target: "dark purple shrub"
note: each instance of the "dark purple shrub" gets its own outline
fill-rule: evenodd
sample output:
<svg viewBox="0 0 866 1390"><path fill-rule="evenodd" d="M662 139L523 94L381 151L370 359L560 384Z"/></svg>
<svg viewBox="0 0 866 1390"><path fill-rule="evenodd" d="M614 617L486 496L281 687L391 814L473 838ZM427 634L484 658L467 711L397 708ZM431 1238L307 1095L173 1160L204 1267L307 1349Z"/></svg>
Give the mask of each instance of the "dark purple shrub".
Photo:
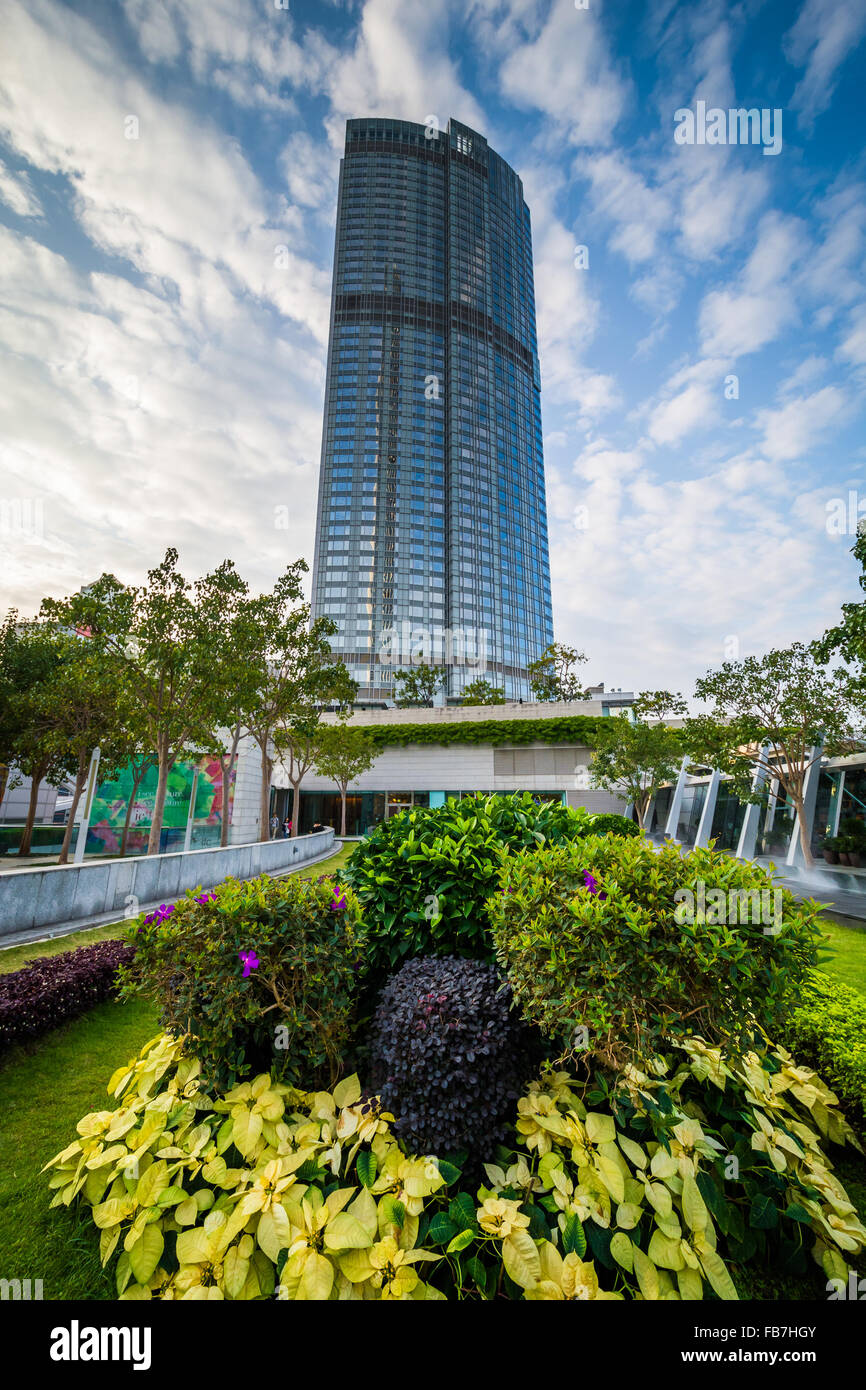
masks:
<svg viewBox="0 0 866 1390"><path fill-rule="evenodd" d="M33 1038L65 1021L82 1013L113 994L118 967L131 962L135 949L119 940L108 940L38 960L19 970L0 976L0 1049Z"/></svg>
<svg viewBox="0 0 866 1390"><path fill-rule="evenodd" d="M384 1109L396 1115L395 1131L411 1152L443 1155L465 1150L471 1160L489 1158L515 1118L516 1102L536 1070L540 1057L539 1036L522 1022L512 1004L511 988L495 966L469 959L453 957L420 957L407 962L383 987L374 1019L371 1052L372 1085L380 1093Z"/></svg>

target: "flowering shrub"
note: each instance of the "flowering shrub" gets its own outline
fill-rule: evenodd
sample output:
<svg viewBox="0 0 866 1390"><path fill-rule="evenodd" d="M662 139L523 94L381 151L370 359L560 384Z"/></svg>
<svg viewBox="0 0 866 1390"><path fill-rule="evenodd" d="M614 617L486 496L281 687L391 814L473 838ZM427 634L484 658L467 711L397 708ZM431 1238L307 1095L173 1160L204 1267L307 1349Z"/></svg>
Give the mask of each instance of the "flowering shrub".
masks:
<svg viewBox="0 0 866 1390"><path fill-rule="evenodd" d="M109 940L40 959L16 971L0 976L0 1049L32 1038L89 1009L94 1005L112 996L115 991L119 967L132 960L133 949L117 940Z"/></svg>
<svg viewBox="0 0 866 1390"><path fill-rule="evenodd" d="M183 1039L161 1035L112 1076L108 1088L117 1108L84 1116L72 1143L48 1163L54 1205L90 1204L104 1266L114 1258L117 1293L123 1299L363 1299L520 1298L550 1300L629 1298L664 1299L737 1298L728 1263L794 1247L804 1258L809 1249L828 1278L848 1279L847 1257L856 1260L866 1246L866 1233L821 1148L853 1139L831 1092L781 1050L748 1056L734 1066L697 1038L654 1066L650 1075L630 1070L613 1093L580 1096L570 1075L547 1068L519 1100L512 1149L497 1148L477 1192L462 1190L458 1164L407 1154L393 1136L392 1116L364 1096L356 1076L342 1081L330 1092L301 1092L263 1073L217 1097L204 1086L198 1060L183 1054ZM731 1174L730 1154L738 1158L739 1175Z"/></svg>
<svg viewBox="0 0 866 1390"><path fill-rule="evenodd" d="M212 893L190 894L169 909L162 909L132 923L128 938L137 945L134 959L123 972L125 994L142 994L161 1005L163 1025L176 1034L193 1035L195 1051L209 1079L227 1087L244 1074L265 1068L280 1079L330 1082L338 1075L339 1059L348 1039L361 957L358 904L350 890L343 890L340 908L333 878L313 881L292 876L276 879L266 877L242 882L230 878Z"/></svg>
<svg viewBox="0 0 866 1390"><path fill-rule="evenodd" d="M504 1136L518 1098L541 1059L540 1037L526 1027L512 1007L511 992L496 967L457 958L421 957L406 963L385 985L374 1018L371 1052L372 1083L386 1108L398 1117L394 1132L412 1148L443 1154L464 1149L475 1159L487 1157Z"/></svg>
<svg viewBox="0 0 866 1390"><path fill-rule="evenodd" d="M676 1040L696 1032L729 1048L747 1045L763 1024L770 1032L788 1009L787 1000L815 963L821 907L815 902L799 902L759 867L707 849L684 854L674 844L657 851L645 838L608 837L580 839L566 846L508 857L500 870L500 892L490 900L488 911L499 961L525 1017L538 1025L564 1058L581 1052L617 1069L636 1059L649 1059Z"/></svg>

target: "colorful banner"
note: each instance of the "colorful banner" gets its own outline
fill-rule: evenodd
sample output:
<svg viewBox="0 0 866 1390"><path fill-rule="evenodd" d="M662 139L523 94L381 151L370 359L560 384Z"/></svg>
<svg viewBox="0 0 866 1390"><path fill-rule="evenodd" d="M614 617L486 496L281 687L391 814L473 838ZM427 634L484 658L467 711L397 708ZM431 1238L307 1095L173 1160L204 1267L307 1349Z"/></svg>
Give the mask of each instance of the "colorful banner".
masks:
<svg viewBox="0 0 866 1390"><path fill-rule="evenodd" d="M169 771L163 825L165 830L184 830L187 823L194 770L199 768L194 817L194 824L220 827L223 814L222 771L218 759L207 756L199 762L179 762ZM106 853L119 853L127 808L133 790L134 774L132 767L127 765L115 779L99 783L94 799L88 840L90 848L94 839L103 841ZM149 833L157 785L157 770L154 765L146 773L136 789L127 847L129 853L145 849ZM229 791L229 812L232 804L234 774Z"/></svg>

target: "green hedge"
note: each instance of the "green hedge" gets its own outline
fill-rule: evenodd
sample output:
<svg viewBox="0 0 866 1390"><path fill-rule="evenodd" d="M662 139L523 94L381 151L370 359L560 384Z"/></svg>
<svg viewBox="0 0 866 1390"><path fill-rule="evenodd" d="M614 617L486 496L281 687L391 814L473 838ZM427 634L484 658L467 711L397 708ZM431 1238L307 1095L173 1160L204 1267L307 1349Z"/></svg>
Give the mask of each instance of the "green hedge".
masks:
<svg viewBox="0 0 866 1390"><path fill-rule="evenodd" d="M461 721L443 723L365 726L364 731L371 743L378 747L413 744L429 744L442 745L454 743L483 744L573 743L594 748L598 726L606 722L604 716L579 716L561 718Z"/></svg>
<svg viewBox="0 0 866 1390"><path fill-rule="evenodd" d="M866 998L859 991L813 971L798 992L798 1002L788 1015L780 1039L797 1060L812 1065L837 1094L852 1124L866 1132Z"/></svg>

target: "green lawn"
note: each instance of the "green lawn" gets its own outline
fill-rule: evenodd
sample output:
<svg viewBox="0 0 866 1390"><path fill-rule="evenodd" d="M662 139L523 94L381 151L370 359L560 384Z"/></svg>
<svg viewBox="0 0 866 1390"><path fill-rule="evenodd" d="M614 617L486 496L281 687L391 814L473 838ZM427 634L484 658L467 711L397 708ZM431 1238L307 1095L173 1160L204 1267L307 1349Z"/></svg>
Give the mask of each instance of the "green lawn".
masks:
<svg viewBox="0 0 866 1390"><path fill-rule="evenodd" d="M149 1002L137 1000L127 1003L106 1002L29 1044L12 1049L0 1058L0 1116L2 1120L0 1167L0 1278L42 1279L45 1299L113 1299L115 1287L100 1268L92 1221L82 1210L49 1209L51 1194L40 1168L74 1138L77 1121L93 1109L112 1108L105 1087L119 1063L134 1056L159 1029L156 1009ZM120 922L50 940L0 951L0 972L15 970L30 961L121 934L124 924ZM299 871L301 878L330 873L344 864L355 847L352 842L329 859Z"/></svg>
<svg viewBox="0 0 866 1390"><path fill-rule="evenodd" d="M3 1134L0 1146L0 1277L42 1279L45 1299L88 1298L113 1299L114 1287L100 1269L92 1221L82 1210L49 1209L50 1194L40 1168L75 1136L75 1125L83 1115L95 1109L112 1108L105 1089L107 1081L120 1062L132 1057L159 1030L156 1009L145 1001L124 1004L106 1002L30 1044L10 1050L0 1065L0 1112Z"/></svg>
<svg viewBox="0 0 866 1390"><path fill-rule="evenodd" d="M825 915L822 922L823 931L829 940L825 950L832 955L820 967L828 976L866 994L866 929L853 928Z"/></svg>

